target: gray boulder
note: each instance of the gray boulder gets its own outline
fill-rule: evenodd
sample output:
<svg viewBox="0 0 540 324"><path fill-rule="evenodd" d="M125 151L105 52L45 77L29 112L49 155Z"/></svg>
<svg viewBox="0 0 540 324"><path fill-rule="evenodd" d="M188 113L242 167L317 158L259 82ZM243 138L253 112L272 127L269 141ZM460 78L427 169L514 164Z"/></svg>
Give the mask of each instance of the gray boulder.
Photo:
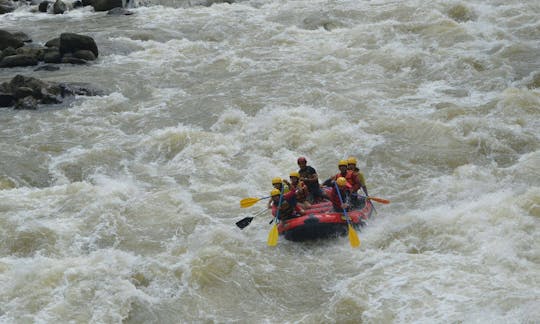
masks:
<svg viewBox="0 0 540 324"><path fill-rule="evenodd" d="M0 50L4 50L8 47L12 47L15 49L23 46L24 42L19 39L14 35L11 33L4 30L0 30Z"/></svg>
<svg viewBox="0 0 540 324"><path fill-rule="evenodd" d="M7 93L3 92L0 91L0 107L8 107L13 106L15 102L15 98L14 97L11 93Z"/></svg>
<svg viewBox="0 0 540 324"><path fill-rule="evenodd" d="M62 57L58 48L56 47L50 47L46 49L43 57L43 61L46 63L60 63Z"/></svg>
<svg viewBox="0 0 540 324"><path fill-rule="evenodd" d="M60 47L59 47L61 55L64 55L68 53L72 53L76 52L80 50L88 50L92 52L98 58L98 49L94 39L88 36L71 33L62 33L60 36Z"/></svg>
<svg viewBox="0 0 540 324"><path fill-rule="evenodd" d="M15 106L15 109L37 109L39 104L58 104L63 102L63 98L69 96L82 95L87 96L102 95L103 91L98 89L87 83L70 83L70 84L50 82L45 82L35 78L21 75L17 75L9 82L0 83L0 107L8 107Z"/></svg>
<svg viewBox="0 0 540 324"><path fill-rule="evenodd" d="M51 3L48 1L42 1L38 6L38 11L44 13L48 12L48 9Z"/></svg>
<svg viewBox="0 0 540 324"><path fill-rule="evenodd" d="M132 15L133 13L133 12L123 8L117 7L112 9L107 12L108 15Z"/></svg>
<svg viewBox="0 0 540 324"><path fill-rule="evenodd" d="M96 58L92 51L86 50L79 50L73 53L73 57L84 60L89 61L95 60Z"/></svg>
<svg viewBox="0 0 540 324"><path fill-rule="evenodd" d="M18 100L15 105L15 109L18 110L37 110L38 108L38 100L31 96L26 97Z"/></svg>
<svg viewBox="0 0 540 324"><path fill-rule="evenodd" d="M0 0L0 14L3 14L11 12L15 10L16 8L15 4L12 1L8 0Z"/></svg>
<svg viewBox="0 0 540 324"><path fill-rule="evenodd" d="M124 7L123 6L122 0L93 0L92 2L92 6L93 6L95 11L108 11L114 8L120 7Z"/></svg>
<svg viewBox="0 0 540 324"><path fill-rule="evenodd" d="M58 0L54 3L53 8L53 13L56 14L62 14L67 11L67 6L63 1L59 0Z"/></svg>
<svg viewBox="0 0 540 324"><path fill-rule="evenodd" d="M58 37L53 39L52 39L46 42L45 45L47 47L54 47L59 48L60 46L60 38Z"/></svg>
<svg viewBox="0 0 540 324"><path fill-rule="evenodd" d="M25 66L30 66L37 65L38 61L36 57L32 55L22 54L16 54L18 55L13 55L4 57L0 63L0 68L8 67Z"/></svg>

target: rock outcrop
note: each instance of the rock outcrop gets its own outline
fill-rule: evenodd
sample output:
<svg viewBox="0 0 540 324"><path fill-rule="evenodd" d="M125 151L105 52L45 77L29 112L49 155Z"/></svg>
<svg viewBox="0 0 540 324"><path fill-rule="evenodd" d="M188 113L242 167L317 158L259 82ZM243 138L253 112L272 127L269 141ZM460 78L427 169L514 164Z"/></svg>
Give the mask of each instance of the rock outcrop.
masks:
<svg viewBox="0 0 540 324"><path fill-rule="evenodd" d="M36 110L40 104L58 104L63 102L64 98L69 96L80 95L90 96L101 95L103 92L88 84L82 83L60 83L46 82L32 77L28 77L21 75L17 75L11 81L0 84L0 107L13 107L17 109Z"/></svg>
<svg viewBox="0 0 540 324"><path fill-rule="evenodd" d="M31 42L28 36L22 33L11 33L0 29L0 68L6 68L20 66L28 66L37 65L41 62L48 63L60 63L85 64L89 61L95 60L99 54L98 48L93 38L88 36L71 33L63 33L57 38L50 40L43 46L37 45L25 46L25 42Z"/></svg>

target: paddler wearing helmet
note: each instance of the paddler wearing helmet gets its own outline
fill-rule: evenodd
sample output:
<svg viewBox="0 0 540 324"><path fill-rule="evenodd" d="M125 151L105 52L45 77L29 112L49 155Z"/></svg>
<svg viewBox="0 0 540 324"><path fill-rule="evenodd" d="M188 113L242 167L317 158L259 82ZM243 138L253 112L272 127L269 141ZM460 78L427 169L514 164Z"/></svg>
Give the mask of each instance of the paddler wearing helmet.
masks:
<svg viewBox="0 0 540 324"><path fill-rule="evenodd" d="M339 212L343 212L343 210L349 210L349 198L351 194L351 185L347 181L345 177L338 177L334 183L338 185L333 185L329 195L330 200L332 203L334 211ZM341 194L341 199L339 198ZM339 190L339 195L338 192L338 188ZM341 201L342 198L343 204Z"/></svg>
<svg viewBox="0 0 540 324"><path fill-rule="evenodd" d="M359 187L357 190L360 188L363 190L366 196L369 196L368 192L364 175L359 169L357 166L357 159L354 157L349 157L347 160L347 166L348 170L350 170L357 179L357 180Z"/></svg>
<svg viewBox="0 0 540 324"><path fill-rule="evenodd" d="M311 205L307 199L309 195L308 189L304 182L299 180L301 175L296 171L292 171L289 175L290 182L288 184L291 191L295 191L296 195L297 203L303 208L309 208Z"/></svg>
<svg viewBox="0 0 540 324"><path fill-rule="evenodd" d="M270 191L270 202L272 210L272 214L275 218L279 205L279 213L278 218L281 220L286 220L292 218L297 217L304 214L304 210L297 204L295 191L290 191L287 193L282 195L281 191L275 188ZM279 202L281 198L281 203Z"/></svg>

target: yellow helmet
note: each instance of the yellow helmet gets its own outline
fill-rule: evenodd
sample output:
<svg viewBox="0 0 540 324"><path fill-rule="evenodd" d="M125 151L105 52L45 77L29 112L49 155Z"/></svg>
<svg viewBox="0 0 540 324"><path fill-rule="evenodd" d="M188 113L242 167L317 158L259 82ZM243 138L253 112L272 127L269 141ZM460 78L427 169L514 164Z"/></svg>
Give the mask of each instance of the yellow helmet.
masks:
<svg viewBox="0 0 540 324"><path fill-rule="evenodd" d="M271 189L270 195L272 196L281 195L281 191L278 189L273 189L272 191Z"/></svg>
<svg viewBox="0 0 540 324"><path fill-rule="evenodd" d="M357 159L354 157L349 157L347 161L348 164L357 164Z"/></svg>
<svg viewBox="0 0 540 324"><path fill-rule="evenodd" d="M336 181L337 185L340 187L346 186L347 182L346 178L342 177L338 177Z"/></svg>
<svg viewBox="0 0 540 324"><path fill-rule="evenodd" d="M299 172L295 171L294 171L290 173L290 177L293 177L300 178L300 176Z"/></svg>
<svg viewBox="0 0 540 324"><path fill-rule="evenodd" d="M280 177L276 177L272 179L272 185L277 184L278 184L282 183L282 179Z"/></svg>
<svg viewBox="0 0 540 324"><path fill-rule="evenodd" d="M340 160L338 163L338 167L341 166L347 166L348 164L347 160Z"/></svg>

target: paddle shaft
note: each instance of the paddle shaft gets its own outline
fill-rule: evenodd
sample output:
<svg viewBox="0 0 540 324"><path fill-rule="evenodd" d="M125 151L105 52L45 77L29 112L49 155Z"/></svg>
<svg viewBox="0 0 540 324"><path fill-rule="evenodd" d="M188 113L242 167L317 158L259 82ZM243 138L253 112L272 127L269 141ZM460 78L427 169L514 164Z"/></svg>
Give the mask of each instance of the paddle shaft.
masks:
<svg viewBox="0 0 540 324"><path fill-rule="evenodd" d="M335 182L335 188L337 192L340 202L342 206L343 213L346 219L348 226L349 241L352 247L355 248L360 246L360 241L351 223L350 219L346 210L346 208L343 208L343 199L338 185Z"/></svg>

